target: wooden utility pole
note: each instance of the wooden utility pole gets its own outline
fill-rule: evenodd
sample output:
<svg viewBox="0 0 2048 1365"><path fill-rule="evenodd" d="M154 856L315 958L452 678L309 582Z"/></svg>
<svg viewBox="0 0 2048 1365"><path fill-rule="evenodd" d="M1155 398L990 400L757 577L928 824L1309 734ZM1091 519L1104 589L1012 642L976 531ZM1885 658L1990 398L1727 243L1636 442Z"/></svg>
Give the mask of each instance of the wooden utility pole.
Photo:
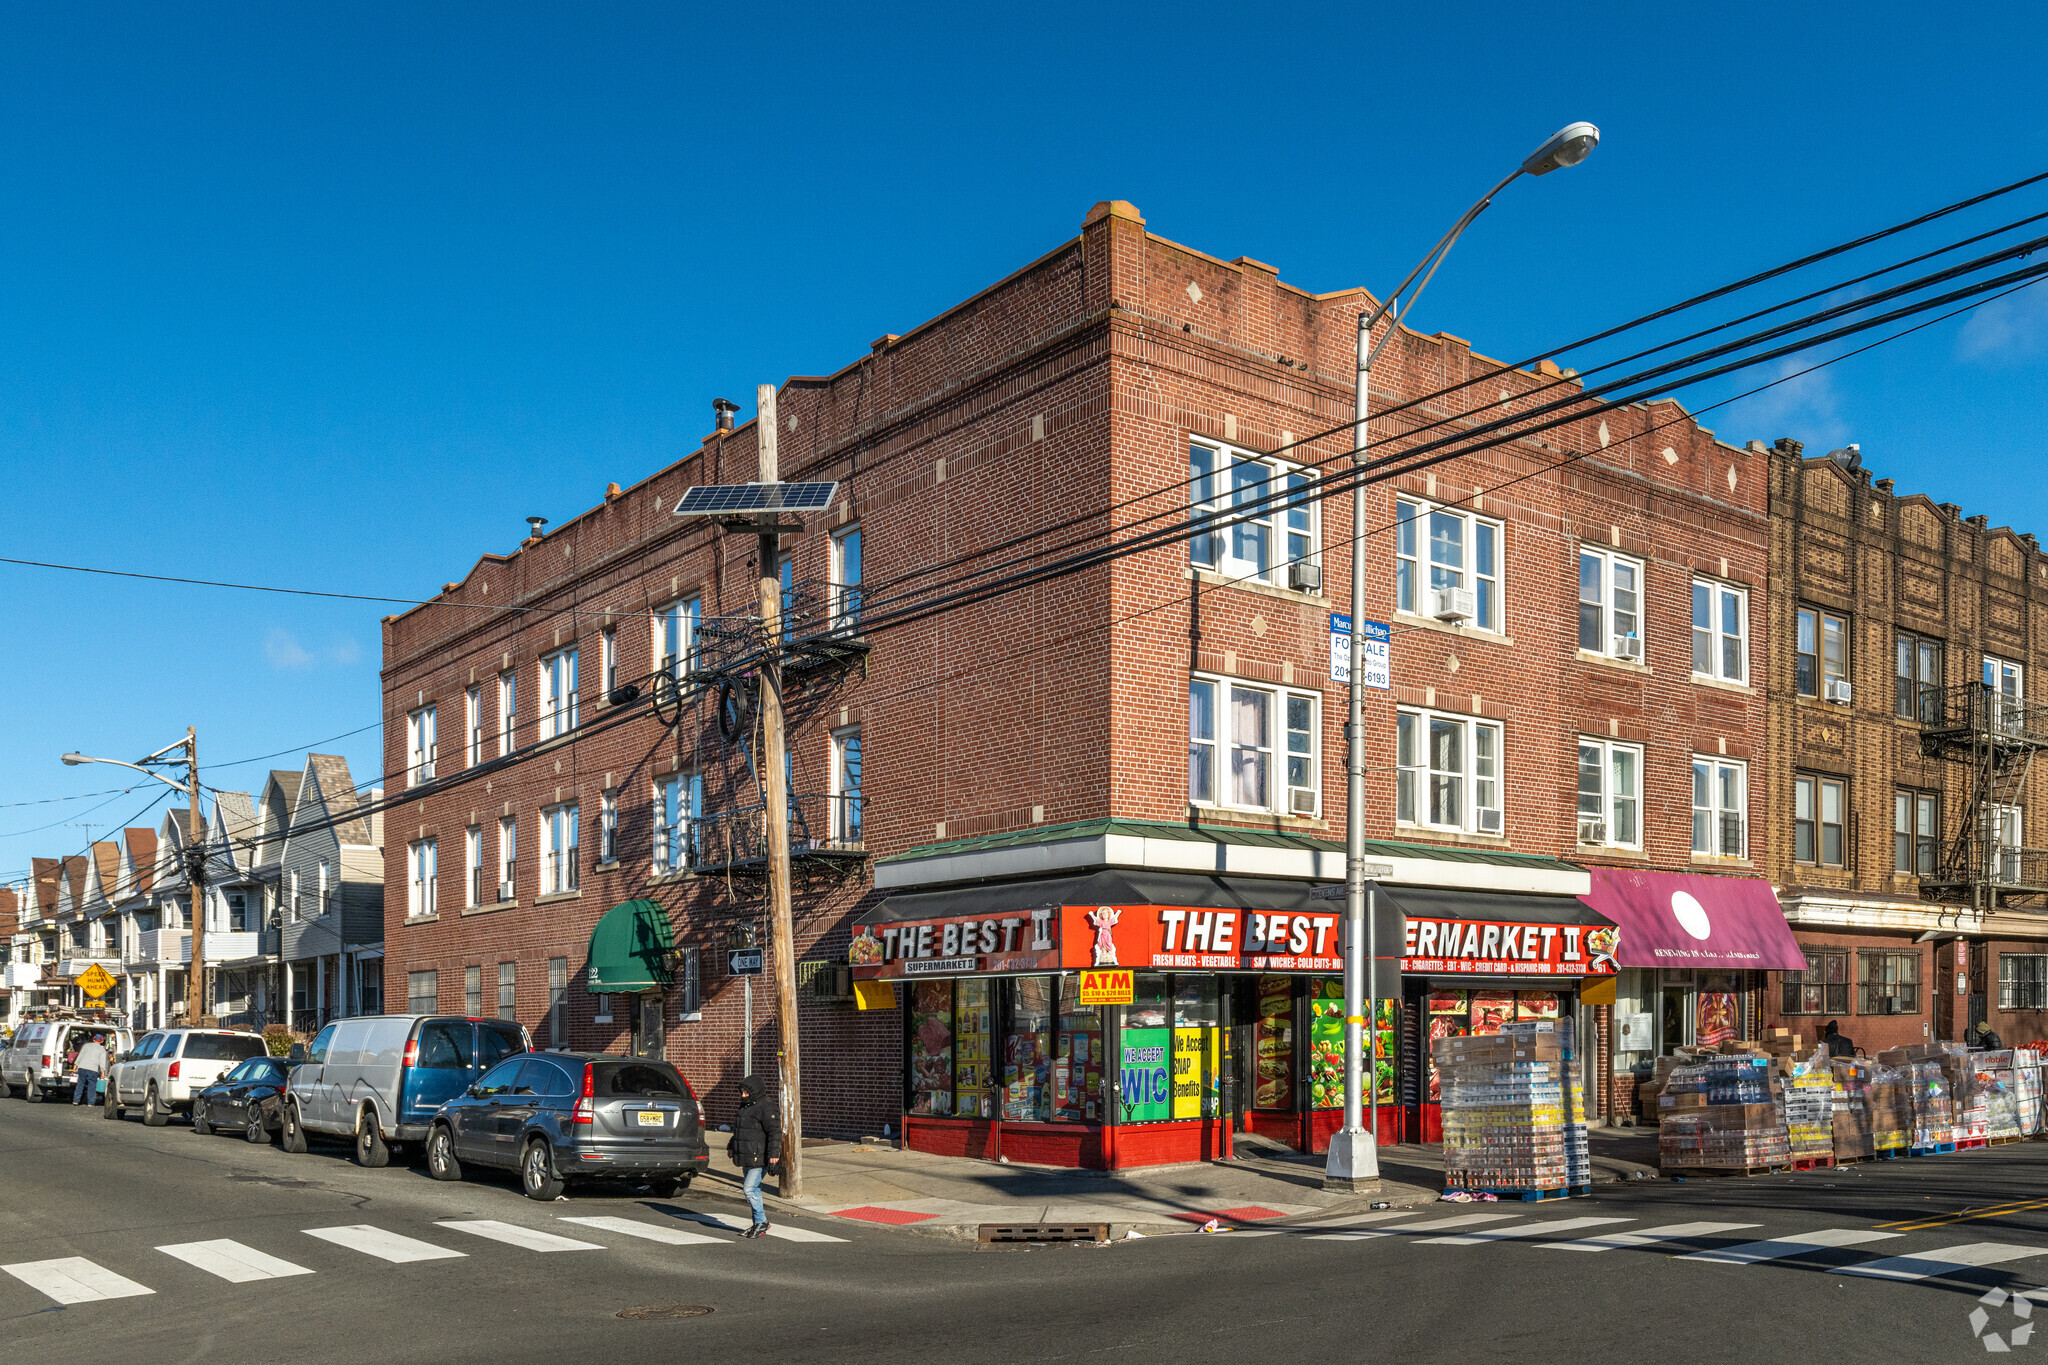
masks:
<svg viewBox="0 0 2048 1365"><path fill-rule="evenodd" d="M759 675L767 806L764 816L767 844L770 937L769 954L773 969L779 1044L779 1104L783 1138L780 1192L787 1199L802 1193L801 1141L802 1121L799 1039L793 928L785 732L779 650L782 643L779 513L765 512L759 517L759 604L764 650ZM767 383L757 387L757 437L760 483L779 483L777 444L776 387Z"/></svg>
<svg viewBox="0 0 2048 1365"><path fill-rule="evenodd" d="M202 1026L205 1013L204 900L204 876L207 864L207 828L201 818L201 794L197 764L196 728L189 727L185 745L188 774L187 790L189 805L187 829L188 839L186 866L190 890L191 918L187 1026Z"/></svg>

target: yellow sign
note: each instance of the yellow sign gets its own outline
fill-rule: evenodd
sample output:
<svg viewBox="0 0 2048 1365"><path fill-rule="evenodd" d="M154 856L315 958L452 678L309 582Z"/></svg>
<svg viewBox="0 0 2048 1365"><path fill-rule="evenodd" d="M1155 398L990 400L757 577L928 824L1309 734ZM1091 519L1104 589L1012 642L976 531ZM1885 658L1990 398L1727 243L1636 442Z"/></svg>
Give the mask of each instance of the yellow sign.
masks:
<svg viewBox="0 0 2048 1365"><path fill-rule="evenodd" d="M1081 973L1079 1003L1082 1007L1105 1005L1131 1004L1134 998L1134 973L1130 970L1088 970Z"/></svg>
<svg viewBox="0 0 2048 1365"><path fill-rule="evenodd" d="M76 978L76 983L87 995L96 999L105 996L115 985L117 980L101 966L95 962Z"/></svg>
<svg viewBox="0 0 2048 1365"><path fill-rule="evenodd" d="M856 1006L857 1010L884 1009L893 1009L897 1007L895 983L888 981L857 980L854 984Z"/></svg>
<svg viewBox="0 0 2048 1365"><path fill-rule="evenodd" d="M1202 1117L1205 1082L1205 1065L1209 1030L1198 1028L1175 1028L1173 1032L1171 1095L1171 1117L1175 1119Z"/></svg>

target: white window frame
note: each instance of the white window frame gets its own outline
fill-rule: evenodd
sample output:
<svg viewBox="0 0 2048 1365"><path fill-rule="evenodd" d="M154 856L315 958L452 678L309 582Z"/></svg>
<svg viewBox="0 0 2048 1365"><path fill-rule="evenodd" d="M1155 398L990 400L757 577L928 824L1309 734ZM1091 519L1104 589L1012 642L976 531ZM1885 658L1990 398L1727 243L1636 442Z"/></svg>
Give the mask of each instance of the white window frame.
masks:
<svg viewBox="0 0 2048 1365"><path fill-rule="evenodd" d="M465 692L465 710L466 764L473 767L483 762L484 730L482 686L470 686Z"/></svg>
<svg viewBox="0 0 2048 1365"><path fill-rule="evenodd" d="M1979 817L1982 823L1984 871L1985 878L1993 883L2010 884L2020 882L2022 875L2022 860L2024 813L2019 805L1992 804L1983 806Z"/></svg>
<svg viewBox="0 0 2048 1365"><path fill-rule="evenodd" d="M1746 685L1748 681L1748 589L1718 581L1695 577L1692 583L1692 675ZM1735 652L1735 672L1728 670L1728 652L1731 644ZM1728 628L1732 606L1735 629L1732 634ZM1700 667L1703 653L1708 667Z"/></svg>
<svg viewBox="0 0 2048 1365"><path fill-rule="evenodd" d="M579 889L580 877L578 868L580 807L578 802L564 802L544 808L540 814L541 881L539 894L565 894Z"/></svg>
<svg viewBox="0 0 2048 1365"><path fill-rule="evenodd" d="M437 752L437 706L427 705L414 710L407 715L407 771L408 787L421 785L434 780L436 772Z"/></svg>
<svg viewBox="0 0 2048 1365"><path fill-rule="evenodd" d="M517 689L515 672L507 671L498 676L498 722L499 756L507 756L514 752L517 746L516 736L517 722Z"/></svg>
<svg viewBox="0 0 2048 1365"><path fill-rule="evenodd" d="M1315 472L1287 461L1266 457L1220 441L1190 440L1188 453L1190 517L1215 516L1208 528L1190 538L1190 563L1228 577L1286 586L1288 563L1321 564L1320 502L1314 498ZM1218 515L1235 508L1260 506L1258 513L1239 520ZM1239 552L1256 544L1262 533L1264 538L1263 565L1256 551L1249 557Z"/></svg>
<svg viewBox="0 0 2048 1365"><path fill-rule="evenodd" d="M857 628L862 609L865 551L862 525L856 524L835 530L830 537L829 555L830 609L833 630L850 631ZM848 570L849 548L852 568Z"/></svg>
<svg viewBox="0 0 2048 1365"><path fill-rule="evenodd" d="M465 904L467 908L477 908L481 903L483 860L483 829L481 825L470 825L465 832L465 863L464 886Z"/></svg>
<svg viewBox="0 0 2048 1365"><path fill-rule="evenodd" d="M538 723L539 739L547 740L567 733L578 726L580 709L578 668L579 654L575 646L547 654L539 661L539 710Z"/></svg>
<svg viewBox="0 0 2048 1365"><path fill-rule="evenodd" d="M437 891L438 873L437 840L432 837L413 841L409 846L408 918L419 919L437 914Z"/></svg>
<svg viewBox="0 0 2048 1365"><path fill-rule="evenodd" d="M655 782L653 793L653 832L652 865L656 874L687 870L696 865L690 838L690 825L702 818L703 782L702 773L673 773Z"/></svg>
<svg viewBox="0 0 2048 1365"><path fill-rule="evenodd" d="M657 664L656 672L667 670L678 683L686 678L692 666L697 646L697 635L702 623L702 594L690 594L672 601L658 610L654 622L653 649Z"/></svg>
<svg viewBox="0 0 2048 1365"><path fill-rule="evenodd" d="M1405 826L1495 836L1505 835L1505 737L1502 723L1464 715L1403 706L1396 714L1396 824ZM1429 739L1438 723L1463 727L1460 770L1436 769ZM1436 812L1436 783L1439 773L1459 783L1455 800L1459 808L1455 822L1441 822L1432 818ZM1483 747L1491 749L1490 757L1481 753Z"/></svg>
<svg viewBox="0 0 2048 1365"><path fill-rule="evenodd" d="M1578 651L1616 659L1623 658L1616 648L1617 639L1631 633L1639 642L1647 640L1645 616L1646 580L1644 561L1616 550L1583 543L1578 550L1578 615L1576 635ZM1615 570L1618 565L1633 569L1635 584L1634 630L1630 632L1619 630L1622 615L1615 602ZM1588 649L1584 640L1585 610L1590 605L1599 612L1598 649ZM1586 566L1589 560L1598 562L1598 602L1586 600ZM1639 659L1627 661L1648 664L1647 647L1639 647Z"/></svg>
<svg viewBox="0 0 2048 1365"><path fill-rule="evenodd" d="M1578 820L1597 819L1603 823L1605 836L1597 840L1576 839L1580 845L1634 849L1642 848L1643 817L1644 749L1641 745L1605 738L1581 735L1578 740L1577 809ZM1634 793L1622 794L1618 778L1622 759L1633 760ZM1588 793L1585 785L1588 769L1585 759L1589 753L1596 754L1600 783L1598 792ZM1618 837L1624 810L1633 825L1633 838Z"/></svg>
<svg viewBox="0 0 2048 1365"><path fill-rule="evenodd" d="M1692 759L1692 852L1695 856L1737 858L1747 858L1747 764L1718 756L1695 754ZM1736 850L1730 853L1725 847L1724 822L1730 815L1736 819ZM1732 778L1734 807L1728 806L1728 782Z"/></svg>
<svg viewBox="0 0 2048 1365"><path fill-rule="evenodd" d="M600 799L599 864L609 864L618 861L617 835L618 831L618 789L603 791Z"/></svg>
<svg viewBox="0 0 2048 1365"><path fill-rule="evenodd" d="M618 685L617 628L607 627L600 632L600 679L603 696L606 700Z"/></svg>
<svg viewBox="0 0 2048 1365"><path fill-rule="evenodd" d="M863 838L863 814L860 804L863 776L862 726L855 725L833 731L831 735L831 759L828 785L831 801L830 836L835 845L859 846Z"/></svg>
<svg viewBox="0 0 2048 1365"><path fill-rule="evenodd" d="M1197 674L1190 678L1189 735L1190 765L1188 797L1191 806L1311 816L1320 812L1321 698L1317 692L1214 674ZM1222 736L1231 732L1232 703L1236 693L1258 694L1265 703L1266 731L1263 744L1242 744ZM1266 799L1262 802L1235 801L1239 752L1264 758ZM1291 752L1290 703L1300 702L1309 707L1308 753ZM1196 696L1206 689L1211 701L1212 735L1203 738L1195 733ZM1195 770L1198 762L1207 762L1211 779L1207 798L1196 791ZM1307 785L1294 784L1292 758L1306 759ZM1311 798L1305 811L1291 810L1294 791L1306 792ZM1232 760L1227 770L1222 764L1225 758Z"/></svg>
<svg viewBox="0 0 2048 1365"><path fill-rule="evenodd" d="M517 816L505 816L500 819L497 863L499 904L516 900Z"/></svg>
<svg viewBox="0 0 2048 1365"><path fill-rule="evenodd" d="M1429 618L1427 593L1437 587L1470 588L1474 594L1474 614L1465 628L1504 634L1503 568L1506 525L1501 520L1433 502L1411 494L1401 494L1396 501L1395 556L1396 609L1399 613ZM1458 523L1460 562L1455 568L1437 564L1434 531L1438 517ZM1492 543L1492 572L1481 571L1481 543L1488 538Z"/></svg>
<svg viewBox="0 0 2048 1365"><path fill-rule="evenodd" d="M2026 698L2024 687L2024 666L2020 663L1984 653L1982 657L1981 682L1990 691L1994 706L1993 722L2002 733L2017 733L2024 729L2024 705Z"/></svg>

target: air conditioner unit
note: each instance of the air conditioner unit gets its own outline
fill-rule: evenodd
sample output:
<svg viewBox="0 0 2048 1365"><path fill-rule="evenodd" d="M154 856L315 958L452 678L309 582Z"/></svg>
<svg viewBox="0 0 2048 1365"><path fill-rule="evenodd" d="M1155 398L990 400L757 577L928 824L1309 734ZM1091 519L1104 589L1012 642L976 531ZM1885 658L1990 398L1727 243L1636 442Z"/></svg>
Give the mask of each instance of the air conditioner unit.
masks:
<svg viewBox="0 0 2048 1365"><path fill-rule="evenodd" d="M1849 680L1830 678L1824 681L1824 699L1829 702L1848 704L1852 701L1852 686Z"/></svg>
<svg viewBox="0 0 2048 1365"><path fill-rule="evenodd" d="M1471 619L1476 615L1475 594L1471 589L1461 588L1433 588L1429 595L1429 615L1438 621L1453 624L1460 624Z"/></svg>
<svg viewBox="0 0 2048 1365"><path fill-rule="evenodd" d="M844 1001L852 998L853 990L850 966L833 964L822 966L813 973L811 981L814 998L821 1001Z"/></svg>
<svg viewBox="0 0 2048 1365"><path fill-rule="evenodd" d="M1289 587L1296 590L1311 593L1320 593L1322 589L1322 577L1320 565L1307 562L1296 562L1289 565Z"/></svg>
<svg viewBox="0 0 2048 1365"><path fill-rule="evenodd" d="M1635 662L1642 662L1642 641L1637 635L1613 636L1612 653L1615 658Z"/></svg>
<svg viewBox="0 0 2048 1365"><path fill-rule="evenodd" d="M1299 815L1315 815L1317 806L1317 793L1311 789L1291 789L1289 798L1290 812Z"/></svg>
<svg viewBox="0 0 2048 1365"><path fill-rule="evenodd" d="M1605 844L1607 840L1607 824L1603 818L1581 816L1578 821L1577 830L1577 841L1582 844Z"/></svg>
<svg viewBox="0 0 2048 1365"><path fill-rule="evenodd" d="M1480 833L1497 835L1502 833L1502 812L1496 809L1481 809L1478 813L1478 829Z"/></svg>

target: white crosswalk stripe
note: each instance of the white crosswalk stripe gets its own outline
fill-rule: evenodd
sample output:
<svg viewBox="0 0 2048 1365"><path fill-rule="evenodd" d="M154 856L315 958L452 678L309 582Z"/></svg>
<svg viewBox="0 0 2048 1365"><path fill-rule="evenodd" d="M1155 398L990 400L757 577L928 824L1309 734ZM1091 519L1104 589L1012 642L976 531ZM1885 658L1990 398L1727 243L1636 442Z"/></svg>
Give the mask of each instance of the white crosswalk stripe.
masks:
<svg viewBox="0 0 2048 1365"><path fill-rule="evenodd" d="M1705 1261L1747 1265L1799 1256L1813 1251L1837 1249L1895 1238L1902 1234L1858 1229L1824 1229L1794 1237L1780 1238L1748 1243L1715 1250L1692 1253L1676 1259Z"/></svg>
<svg viewBox="0 0 2048 1365"><path fill-rule="evenodd" d="M1306 1240L1351 1241L1359 1241L1390 1236L1392 1232L1383 1230L1359 1230L1308 1234Z"/></svg>
<svg viewBox="0 0 2048 1365"><path fill-rule="evenodd" d="M2048 1247L2030 1247L1986 1242L1959 1245L1922 1253L1903 1255L1840 1269L1832 1273L1906 1281L1912 1281L1945 1274L1958 1269L1973 1269L2048 1254Z"/></svg>
<svg viewBox="0 0 2048 1365"><path fill-rule="evenodd" d="M349 1225L336 1227L304 1230L307 1235L394 1263L406 1263L463 1257L466 1253L441 1247L368 1225Z"/></svg>
<svg viewBox="0 0 2048 1365"><path fill-rule="evenodd" d="M1524 1215L1493 1212L1486 1212L1433 1219L1419 1223L1405 1223L1389 1230L1392 1234L1405 1235L1422 1232L1431 1232L1518 1219Z"/></svg>
<svg viewBox="0 0 2048 1365"><path fill-rule="evenodd" d="M847 1240L802 1228L777 1224L770 1227L767 1236L797 1242L822 1243L841 1243ZM751 1225L748 1219L727 1215L687 1212L682 1215L693 1221L734 1231L746 1231Z"/></svg>
<svg viewBox="0 0 2048 1365"><path fill-rule="evenodd" d="M108 1270L85 1258L72 1257L0 1266L5 1272L60 1304L71 1305L119 1298L155 1294L153 1290Z"/></svg>
<svg viewBox="0 0 2048 1365"><path fill-rule="evenodd" d="M582 1241L498 1220L441 1220L435 1226L458 1231L529 1250L547 1253L586 1250L605 1250L600 1244Z"/></svg>
<svg viewBox="0 0 2048 1365"><path fill-rule="evenodd" d="M645 1239L670 1245L685 1245L698 1244L725 1245L727 1240L675 1227L652 1224L633 1219L613 1216L563 1216L562 1221L633 1237Z"/></svg>
<svg viewBox="0 0 2048 1365"><path fill-rule="evenodd" d="M229 1239L160 1246L157 1250L227 1281L241 1283L313 1274L312 1270L272 1256Z"/></svg>
<svg viewBox="0 0 2048 1365"><path fill-rule="evenodd" d="M1716 1235L1723 1232L1743 1230L1761 1225L1753 1223L1693 1222L1668 1225L1639 1231L1615 1233L1593 1238L1539 1244L1548 1249L1562 1249L1587 1252L1603 1252L1626 1247L1640 1247L1661 1242Z"/></svg>
<svg viewBox="0 0 2048 1365"><path fill-rule="evenodd" d="M1589 1227L1628 1222L1634 1220L1617 1217L1579 1217L1525 1225L1509 1228L1419 1239L1423 1245L1473 1245L1487 1242L1549 1236Z"/></svg>

